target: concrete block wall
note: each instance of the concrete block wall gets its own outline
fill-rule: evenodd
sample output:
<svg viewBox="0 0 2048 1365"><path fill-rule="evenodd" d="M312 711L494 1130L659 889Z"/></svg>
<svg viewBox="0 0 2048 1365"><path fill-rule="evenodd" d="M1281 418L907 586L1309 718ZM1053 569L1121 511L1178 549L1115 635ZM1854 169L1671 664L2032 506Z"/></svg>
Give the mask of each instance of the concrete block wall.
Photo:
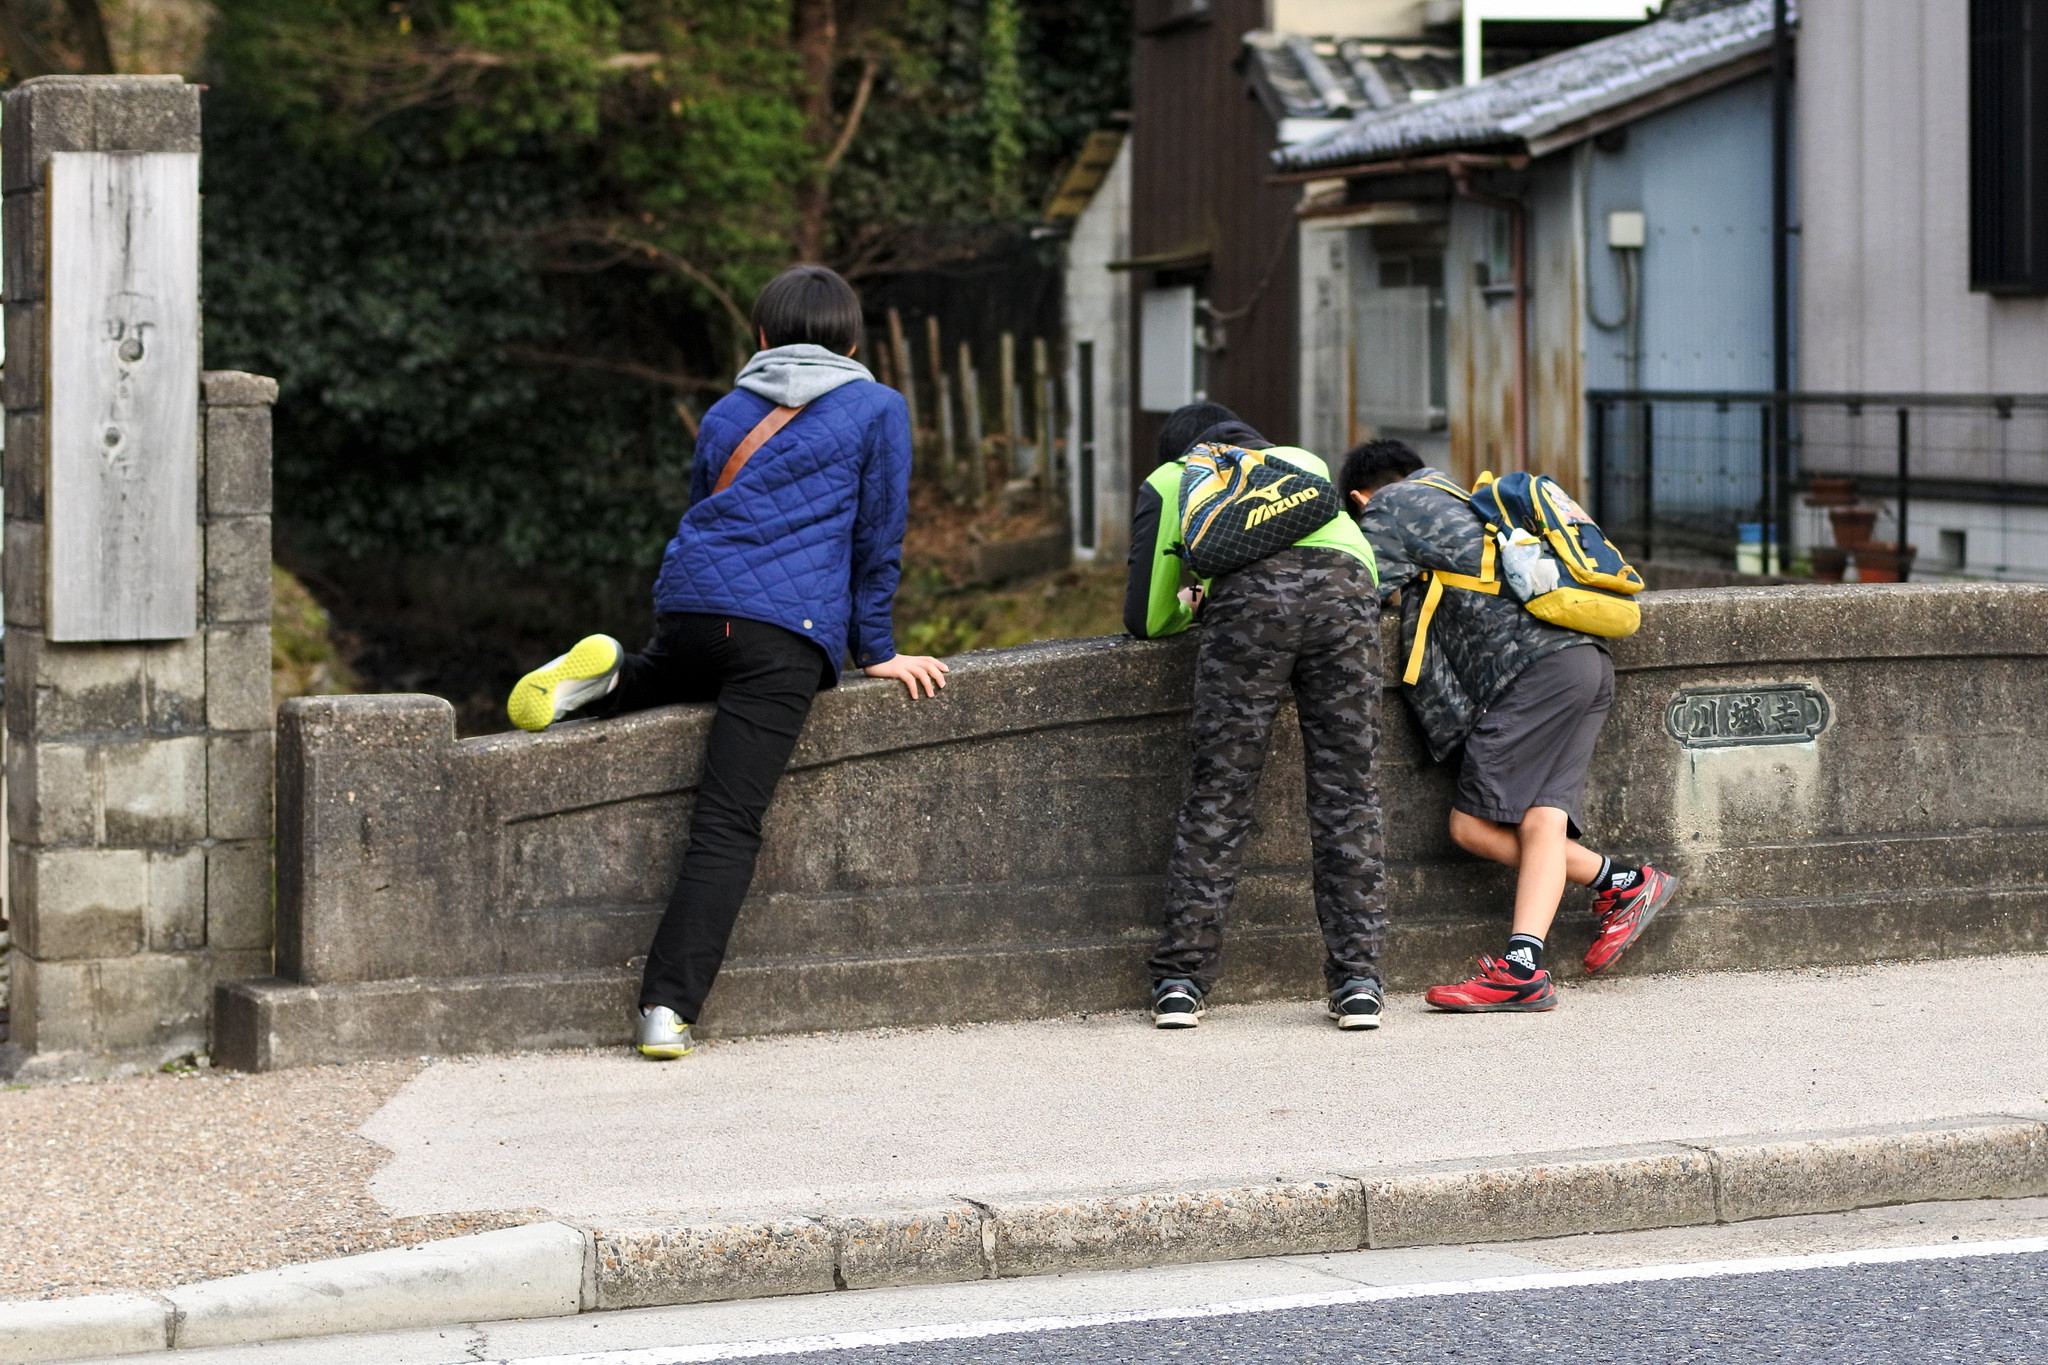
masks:
<svg viewBox="0 0 2048 1365"><path fill-rule="evenodd" d="M11 516L6 527L6 736L14 962L9 1044L0 1069L52 1076L149 1065L206 1048L214 982L270 970L273 929L271 840L274 734L270 691L269 422L275 382L246 374L212 373L203 376L202 630L186 640L129 644L58 644L41 634L39 566L16 547L41 528ZM9 444L8 470L29 454Z"/></svg>
<svg viewBox="0 0 2048 1365"><path fill-rule="evenodd" d="M201 398L199 631L185 639L129 643L57 643L46 639L44 284L43 168L51 151L196 151L199 138L198 88L174 78L50 78L28 82L5 96L0 175L4 187L5 301L7 327L4 568L6 768L13 946L10 1038L0 1053L0 1074L63 1076L150 1065L207 1048L214 983L269 970L272 956L271 838L274 728L270 691L270 417L275 381L238 373L193 374Z"/></svg>

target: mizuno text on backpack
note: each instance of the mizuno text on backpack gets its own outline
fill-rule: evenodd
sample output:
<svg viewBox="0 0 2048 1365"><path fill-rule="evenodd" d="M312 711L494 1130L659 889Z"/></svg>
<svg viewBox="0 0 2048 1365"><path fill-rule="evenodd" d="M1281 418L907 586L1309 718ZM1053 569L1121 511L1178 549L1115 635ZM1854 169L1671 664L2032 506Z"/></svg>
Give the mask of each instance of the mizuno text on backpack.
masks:
<svg viewBox="0 0 2048 1365"><path fill-rule="evenodd" d="M1200 444L1188 453L1178 496L1183 558L1197 578L1207 579L1235 571L1283 550L1338 517L1342 508L1329 481L1282 458L1236 446Z"/></svg>

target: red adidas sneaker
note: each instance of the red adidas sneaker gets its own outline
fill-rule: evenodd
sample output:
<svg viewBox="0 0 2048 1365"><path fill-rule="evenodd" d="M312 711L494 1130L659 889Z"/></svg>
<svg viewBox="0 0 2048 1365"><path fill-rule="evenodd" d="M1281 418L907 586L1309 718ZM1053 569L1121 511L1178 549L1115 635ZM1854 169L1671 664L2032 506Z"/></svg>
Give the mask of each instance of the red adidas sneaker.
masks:
<svg viewBox="0 0 2048 1365"><path fill-rule="evenodd" d="M1438 1009L1455 1012L1538 1012L1556 1008L1557 1000L1549 973L1541 969L1528 981L1514 976L1500 959L1489 956L1479 958L1479 974L1463 982L1432 987L1425 994L1426 1003Z"/></svg>
<svg viewBox="0 0 2048 1365"><path fill-rule="evenodd" d="M1606 970L1631 945L1635 942L1672 897L1679 883L1677 878L1645 864L1634 887L1598 893L1592 907L1599 929L1583 960L1584 971L1591 976Z"/></svg>

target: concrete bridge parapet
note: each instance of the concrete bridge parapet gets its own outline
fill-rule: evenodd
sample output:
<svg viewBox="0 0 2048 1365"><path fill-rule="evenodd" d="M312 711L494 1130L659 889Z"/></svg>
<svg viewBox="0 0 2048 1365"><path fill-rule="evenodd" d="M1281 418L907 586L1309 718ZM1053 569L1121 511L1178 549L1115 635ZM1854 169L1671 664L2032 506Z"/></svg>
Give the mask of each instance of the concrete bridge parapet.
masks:
<svg viewBox="0 0 2048 1365"><path fill-rule="evenodd" d="M1932 584L1691 590L1647 595L1643 632L1616 645L1617 702L1597 756L1585 814L1600 846L1655 859L1686 876L1684 896L1626 964L1641 971L1783 966L2030 950L2048 941L2048 586ZM1064 641L962 657L942 699L912 704L890 685L860 681L821 697L769 818L760 870L703 1024L712 1035L927 1024L1134 1007L1144 999L1143 960L1157 920L1171 817L1182 793L1191 642ZM351 1058L623 1041L642 953L680 858L710 710L687 706L526 734L456 741L447 703L419 695L290 701L279 730L278 973L220 987L215 1057L251 1069ZM1455 849L1443 830L1452 772L1428 761L1395 690L1388 691L1381 782L1388 813L1391 900L1390 983L1400 989L1445 976L1501 936L1509 882ZM1281 717L1235 907L1221 1000L1311 996L1320 991L1297 732ZM1589 932L1584 913L1565 916L1558 957L1570 963Z"/></svg>

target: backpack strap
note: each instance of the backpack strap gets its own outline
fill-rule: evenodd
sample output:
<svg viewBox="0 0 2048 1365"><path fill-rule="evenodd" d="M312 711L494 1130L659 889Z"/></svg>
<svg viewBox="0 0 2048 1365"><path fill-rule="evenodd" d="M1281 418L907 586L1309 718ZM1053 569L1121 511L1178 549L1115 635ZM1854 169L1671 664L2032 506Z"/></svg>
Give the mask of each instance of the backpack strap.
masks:
<svg viewBox="0 0 2048 1365"><path fill-rule="evenodd" d="M777 406L764 415L735 448L725 463L712 491L714 495L725 490L734 480L758 449L789 423L802 409L798 407Z"/></svg>
<svg viewBox="0 0 2048 1365"><path fill-rule="evenodd" d="M1448 477L1432 471L1414 476L1411 481L1452 495L1469 504L1472 500L1472 493Z"/></svg>
<svg viewBox="0 0 2048 1365"><path fill-rule="evenodd" d="M1424 657L1428 628L1442 597L1444 588L1449 586L1490 595L1498 595L1501 585L1494 572L1496 552L1494 539L1490 533L1484 539L1481 574L1477 577L1444 571L1428 570L1429 587L1422 606L1403 679L1404 684L1413 685L1418 681Z"/></svg>

